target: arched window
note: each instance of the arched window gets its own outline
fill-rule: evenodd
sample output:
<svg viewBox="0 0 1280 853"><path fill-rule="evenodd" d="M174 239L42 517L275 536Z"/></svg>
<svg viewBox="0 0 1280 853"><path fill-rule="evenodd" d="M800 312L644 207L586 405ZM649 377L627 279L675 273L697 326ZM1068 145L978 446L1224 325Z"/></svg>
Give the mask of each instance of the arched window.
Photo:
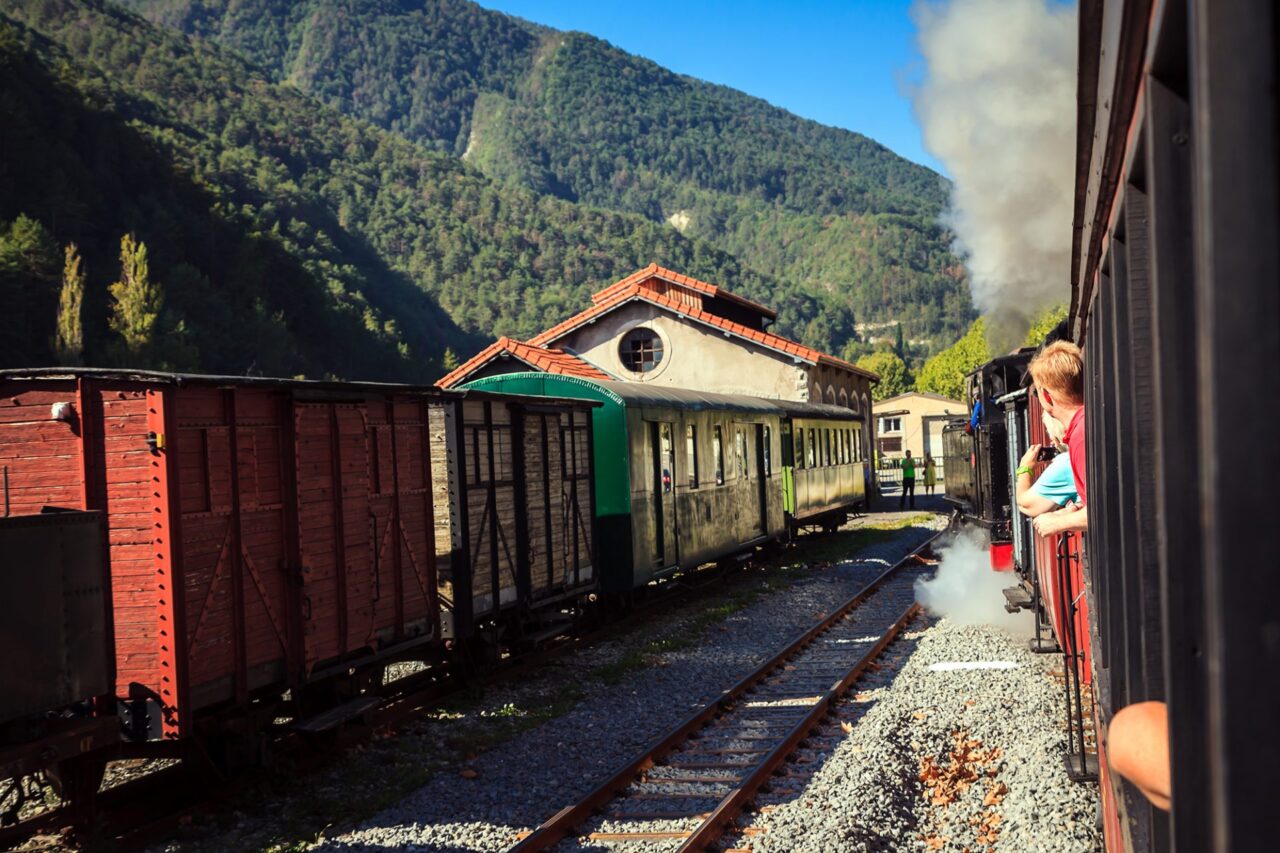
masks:
<svg viewBox="0 0 1280 853"><path fill-rule="evenodd" d="M848 408L849 406L849 397L846 389L842 388L839 393L838 404L843 407Z"/></svg>
<svg viewBox="0 0 1280 853"><path fill-rule="evenodd" d="M638 327L628 332L622 339L619 345L619 357L624 367L635 373L646 373L652 371L661 363L664 352L663 341L656 331L648 328Z"/></svg>
<svg viewBox="0 0 1280 853"><path fill-rule="evenodd" d="M836 404L836 394L833 386L828 385L826 391L826 402L833 405Z"/></svg>

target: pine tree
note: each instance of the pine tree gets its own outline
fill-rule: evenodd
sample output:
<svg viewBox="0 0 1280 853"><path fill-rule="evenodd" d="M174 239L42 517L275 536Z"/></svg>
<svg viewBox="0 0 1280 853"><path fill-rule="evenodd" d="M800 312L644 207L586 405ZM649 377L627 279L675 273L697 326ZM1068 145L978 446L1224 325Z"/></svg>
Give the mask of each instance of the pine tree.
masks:
<svg viewBox="0 0 1280 853"><path fill-rule="evenodd" d="M121 279L110 286L110 292L115 301L110 326L120 337L118 349L120 361L137 363L147 357L154 343L157 324L163 305L163 293L160 284L150 280L146 246L127 233L121 240Z"/></svg>
<svg viewBox="0 0 1280 853"><path fill-rule="evenodd" d="M65 247L62 281L59 303L55 344L55 352L61 364L76 365L83 363L83 342L82 309L86 277L76 244L72 243Z"/></svg>
<svg viewBox="0 0 1280 853"><path fill-rule="evenodd" d="M900 322L896 324L894 351L900 360L906 362L906 356L902 326Z"/></svg>
<svg viewBox="0 0 1280 853"><path fill-rule="evenodd" d="M446 372L450 372L457 368L460 364L458 357L452 348L447 347L443 355L443 368Z"/></svg>

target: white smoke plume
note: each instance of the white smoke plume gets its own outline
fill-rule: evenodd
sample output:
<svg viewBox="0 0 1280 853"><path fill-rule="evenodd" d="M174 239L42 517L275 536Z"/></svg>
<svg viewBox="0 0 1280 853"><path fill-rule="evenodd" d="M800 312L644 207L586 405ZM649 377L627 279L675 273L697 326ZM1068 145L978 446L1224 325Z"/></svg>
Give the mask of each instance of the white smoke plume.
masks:
<svg viewBox="0 0 1280 853"><path fill-rule="evenodd" d="M924 76L912 97L927 149L942 162L954 181L945 223L955 232L957 252L966 259L974 304L988 319L988 329L999 348L1022 341L1031 319L1050 306L1065 302L1069 295L1074 181L1077 17L1076 5L1052 0L919 0L911 11L918 29L918 45L926 66Z"/></svg>
<svg viewBox="0 0 1280 853"><path fill-rule="evenodd" d="M1005 601L1003 589L1018 582L1012 573L994 571L991 567L990 556L979 534L972 530L966 530L938 549L941 559L934 578L917 580L915 584L916 599L930 612L960 625L992 625L1019 636L1029 635L1034 628L1030 613L1011 614L1004 609Z"/></svg>

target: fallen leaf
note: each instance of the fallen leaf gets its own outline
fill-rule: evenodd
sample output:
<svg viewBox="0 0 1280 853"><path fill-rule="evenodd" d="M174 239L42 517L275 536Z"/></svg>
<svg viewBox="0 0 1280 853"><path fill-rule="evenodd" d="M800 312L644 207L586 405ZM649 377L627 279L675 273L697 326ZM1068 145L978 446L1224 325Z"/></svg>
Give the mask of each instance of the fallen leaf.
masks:
<svg viewBox="0 0 1280 853"><path fill-rule="evenodd" d="M843 732L847 734L852 733L853 729L853 725L847 722L841 722L840 726Z"/></svg>
<svg viewBox="0 0 1280 853"><path fill-rule="evenodd" d="M474 779L479 777L479 772L471 768L465 768L459 772L461 777L468 779Z"/></svg>

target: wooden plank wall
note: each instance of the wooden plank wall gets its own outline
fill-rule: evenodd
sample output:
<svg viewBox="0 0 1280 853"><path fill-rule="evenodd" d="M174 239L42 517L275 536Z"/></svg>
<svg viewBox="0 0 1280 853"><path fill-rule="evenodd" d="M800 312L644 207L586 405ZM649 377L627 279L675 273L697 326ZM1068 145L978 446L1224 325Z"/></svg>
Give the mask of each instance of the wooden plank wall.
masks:
<svg viewBox="0 0 1280 853"><path fill-rule="evenodd" d="M467 479L468 541L474 610L476 616L517 599L516 582L517 541L512 426L510 406L499 402L468 400L464 402L464 473Z"/></svg>

